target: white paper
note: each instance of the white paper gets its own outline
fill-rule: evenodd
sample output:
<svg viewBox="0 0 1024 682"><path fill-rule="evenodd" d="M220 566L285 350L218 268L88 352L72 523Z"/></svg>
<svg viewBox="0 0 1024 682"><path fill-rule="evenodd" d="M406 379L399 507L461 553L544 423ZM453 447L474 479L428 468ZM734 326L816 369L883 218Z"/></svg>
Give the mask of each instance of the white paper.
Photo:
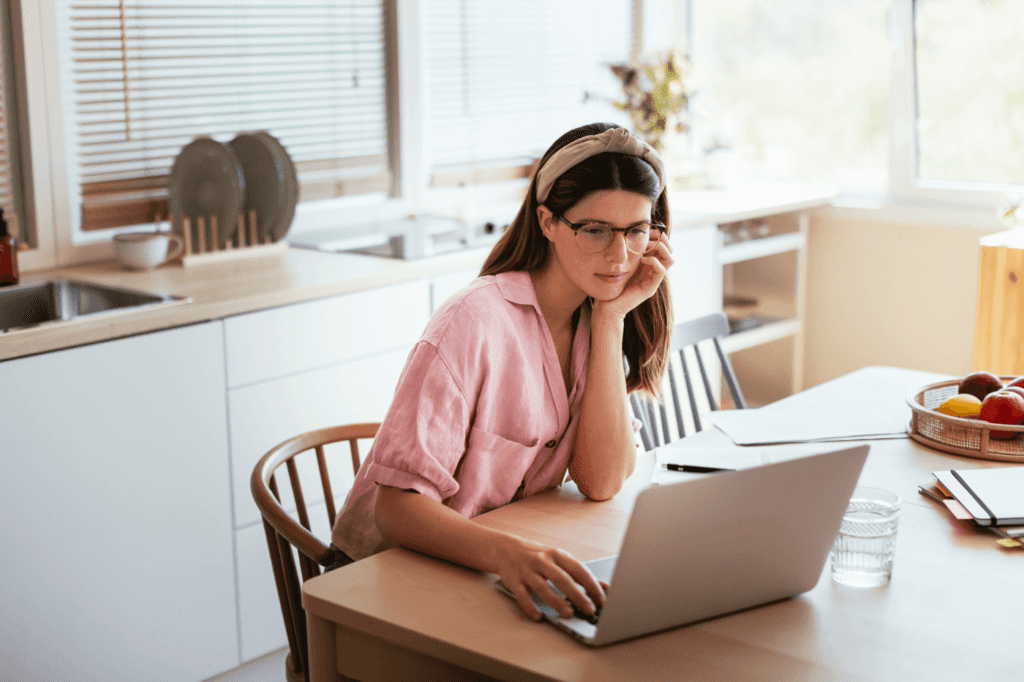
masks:
<svg viewBox="0 0 1024 682"><path fill-rule="evenodd" d="M897 416L858 403L848 402L830 402L826 404L792 407L782 405L753 409L716 411L707 415L707 419L725 433L738 445L750 445L811 442L832 439L856 439L860 437L904 434L906 426L902 423L902 415Z"/></svg>

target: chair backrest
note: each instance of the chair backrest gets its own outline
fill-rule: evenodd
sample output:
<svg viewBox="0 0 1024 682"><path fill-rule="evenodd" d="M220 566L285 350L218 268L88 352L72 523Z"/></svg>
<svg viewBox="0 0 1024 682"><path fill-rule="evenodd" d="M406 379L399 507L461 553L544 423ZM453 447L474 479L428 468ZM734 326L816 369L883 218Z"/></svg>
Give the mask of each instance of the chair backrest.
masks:
<svg viewBox="0 0 1024 682"><path fill-rule="evenodd" d="M300 572L303 582L321 573L321 568L329 568L338 559L338 552L313 534L296 458L301 453L315 452L316 472L324 498L329 527L333 527L337 511L325 451L325 445L347 441L354 474L361 464L358 440L375 438L380 423L363 423L324 428L296 436L274 447L261 458L254 468L250 481L253 497L261 512L290 650L287 662L287 678L296 682L308 679L308 642L306 628L306 615L301 605ZM275 473L282 464L286 466L287 476L295 505L294 517L282 504ZM297 550L299 570L296 569L293 547Z"/></svg>
<svg viewBox="0 0 1024 682"><path fill-rule="evenodd" d="M655 448L687 435L682 404L688 404L694 432L703 430L700 416L701 404L706 396L706 405L711 410L718 410L721 406L716 400L709 373L709 366L701 352L701 345L712 346L717 354L716 362L726 383L734 408L744 409L746 404L730 362L722 349L720 339L730 333L728 321L723 313L719 312L676 324L673 329L670 354L678 354L686 395L681 397L674 359L667 368L668 390L663 392L663 401L659 403L635 393L631 394L630 401L635 415L645 425L640 434L646 449ZM699 373L703 390L703 397L695 390L694 365ZM665 404L672 404L675 420L674 433Z"/></svg>

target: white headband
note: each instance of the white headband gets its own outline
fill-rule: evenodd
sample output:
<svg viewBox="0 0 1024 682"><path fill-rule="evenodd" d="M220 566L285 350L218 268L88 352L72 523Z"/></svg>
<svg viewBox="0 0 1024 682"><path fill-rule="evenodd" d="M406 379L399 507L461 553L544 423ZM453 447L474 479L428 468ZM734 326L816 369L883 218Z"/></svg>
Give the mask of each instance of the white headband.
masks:
<svg viewBox="0 0 1024 682"><path fill-rule="evenodd" d="M565 172L587 158L605 152L619 152L639 157L648 162L653 168L658 176L660 187L664 188L664 180L662 163L657 151L625 128L619 127L609 129L597 135L591 135L575 140L553 154L538 171L536 192L538 203L543 203L547 198L556 180Z"/></svg>

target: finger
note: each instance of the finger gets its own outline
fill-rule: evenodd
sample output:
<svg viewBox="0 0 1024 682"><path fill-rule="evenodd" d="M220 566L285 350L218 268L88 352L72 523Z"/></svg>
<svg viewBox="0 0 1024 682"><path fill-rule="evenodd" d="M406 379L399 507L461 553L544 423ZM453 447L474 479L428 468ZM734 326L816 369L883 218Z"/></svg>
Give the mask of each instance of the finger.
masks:
<svg viewBox="0 0 1024 682"><path fill-rule="evenodd" d="M569 617L573 615L573 608L562 596L558 594L542 576L538 576L538 581L532 587L535 594L564 617ZM560 584L558 589L563 589Z"/></svg>
<svg viewBox="0 0 1024 682"><path fill-rule="evenodd" d="M535 621L539 621L542 617L541 613L534 603L529 590L525 585L520 585L511 589L520 608L526 616Z"/></svg>
<svg viewBox="0 0 1024 682"><path fill-rule="evenodd" d="M605 598L604 589L602 585L588 568L572 556L567 553L560 557L560 563L564 569L574 588L579 591L585 590L584 596L588 595L588 602L592 598L598 604L603 604ZM574 603L580 604L574 600Z"/></svg>

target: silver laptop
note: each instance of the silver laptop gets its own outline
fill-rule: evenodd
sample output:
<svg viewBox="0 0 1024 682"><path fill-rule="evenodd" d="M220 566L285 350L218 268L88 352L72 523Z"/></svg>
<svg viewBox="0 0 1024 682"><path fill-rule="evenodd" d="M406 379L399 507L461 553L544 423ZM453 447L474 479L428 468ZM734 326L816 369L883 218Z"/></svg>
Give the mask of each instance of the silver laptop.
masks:
<svg viewBox="0 0 1024 682"><path fill-rule="evenodd" d="M534 595L534 600L546 619L588 645L604 645L791 597L815 587L870 448L863 445L737 471L709 474L698 479L648 487L637 496L619 555L585 562L595 576L611 585L598 618L563 617ZM497 588L512 596L500 581Z"/></svg>

